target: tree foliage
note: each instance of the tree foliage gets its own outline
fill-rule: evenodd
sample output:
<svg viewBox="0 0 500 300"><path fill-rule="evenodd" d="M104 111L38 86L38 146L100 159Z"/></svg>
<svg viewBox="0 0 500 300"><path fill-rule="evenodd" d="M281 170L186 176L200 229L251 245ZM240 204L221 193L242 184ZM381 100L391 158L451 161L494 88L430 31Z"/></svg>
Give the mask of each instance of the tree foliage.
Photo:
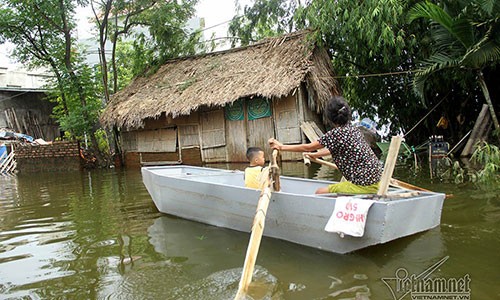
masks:
<svg viewBox="0 0 500 300"><path fill-rule="evenodd" d="M402 128L403 132L407 130L416 122L415 116L423 116L425 112L424 107L418 97L411 92L411 72L416 60L421 58L422 53L417 42L421 36L419 24L411 27L406 24L406 12L413 1L382 0L378 1L364 1L360 2L344 0L333 2L324 0L312 1L298 13L298 18L303 20L304 25L318 29L318 40L323 40L332 53L334 70L339 76L339 80L345 96L354 109L358 110L361 116L378 117L380 123L391 123L391 128L394 132Z"/></svg>
<svg viewBox="0 0 500 300"><path fill-rule="evenodd" d="M150 11L142 17L144 22L148 27L150 35L153 41L151 49L153 53L153 57L160 63L164 62L165 60L181 56L194 54L201 34L197 31L190 33L186 28L186 23L195 13L194 7L199 0L187 0L183 1L170 1Z"/></svg>
<svg viewBox="0 0 500 300"><path fill-rule="evenodd" d="M476 72L477 79L489 108L496 129L500 130L497 118L482 71L486 67L497 64L500 60L500 25L499 21L500 7L496 2L480 0L474 0L467 4L450 9L445 9L436 4L429 2L422 2L415 5L410 12L410 21L421 18L431 21L431 36L434 42L432 46L433 53L423 61L421 66L415 77L414 83L417 91L420 95L425 95L424 86L430 74L446 69L462 72L464 70Z"/></svg>
<svg viewBox="0 0 500 300"><path fill-rule="evenodd" d="M479 111L478 96L481 92L480 87L470 83L477 81L477 77L469 72L457 72L447 69L439 73L431 73L427 82L425 99L415 92L412 84L415 72L421 67L424 61L435 53L436 39L428 32L437 29L422 18L408 23L408 11L420 1L381 0L377 1L323 0L308 0L300 2L282 0L262 1L251 7L245 8L243 17L235 18L232 25L240 28L233 28L231 33L241 38L243 42L249 41L260 32L267 35L267 31L258 28L269 28L274 30L271 34L281 33L274 24L288 24L288 28L300 29L305 28L314 28L318 43L326 47L331 53L333 67L345 97L354 109L358 111L362 116L377 117L379 123L391 123L391 131L407 133L416 124L422 124L405 137L412 144L420 143L432 134L443 134L441 129L436 128L437 120L444 115L451 122L446 134L453 136L449 141L458 140L464 135L464 126L471 126ZM491 39L498 39L497 14L498 1L492 0L457 1L437 0L433 2L443 6L454 15L466 16L476 21L475 28L490 28ZM486 58L490 59L496 55L494 51L482 57L470 52L466 59L471 62ZM486 71L486 79L494 78L495 70L490 64ZM273 11L270 7L285 7L288 5L293 11L286 14L277 9ZM442 103L423 122L419 123L437 103ZM484 43L485 50L492 44Z"/></svg>
<svg viewBox="0 0 500 300"><path fill-rule="evenodd" d="M292 32L295 28L293 19L294 13L298 5L298 1L268 0L256 0L252 6L244 6L242 15L234 18L231 22L229 28L229 33L231 36L238 37L238 40L232 39L232 46L241 45L247 45L252 42L263 38ZM238 11L242 9L240 7Z"/></svg>
<svg viewBox="0 0 500 300"><path fill-rule="evenodd" d="M58 119L63 130L67 130L73 138L88 133L92 138L97 118L97 110L100 106L100 100L94 92L93 83L90 79L89 73L81 59L72 34L75 28L74 11L78 1L66 0L37 1L33 0L13 1L3 1L0 12L0 40L9 41L16 45L14 55L18 60L31 67L45 67L52 71L55 75L51 86L50 86L52 98L57 103L55 115Z"/></svg>
<svg viewBox="0 0 500 300"><path fill-rule="evenodd" d="M119 86L124 84L118 82L119 75L117 65L117 48L122 43L126 43L130 40L135 40L130 51L139 53L141 55L132 55L133 76L138 74L152 64L159 64L167 59L183 55L193 54L200 35L188 33L186 29L186 22L194 15L194 6L198 0L181 1L131 0L115 0L97 1L91 0L90 4L94 13L94 21L99 33L97 37L99 43L101 71L105 88L105 98L109 100L109 95L117 91ZM108 66L108 57L106 53L106 44L111 42L111 49L110 66ZM112 85L108 87L108 73L112 75Z"/></svg>

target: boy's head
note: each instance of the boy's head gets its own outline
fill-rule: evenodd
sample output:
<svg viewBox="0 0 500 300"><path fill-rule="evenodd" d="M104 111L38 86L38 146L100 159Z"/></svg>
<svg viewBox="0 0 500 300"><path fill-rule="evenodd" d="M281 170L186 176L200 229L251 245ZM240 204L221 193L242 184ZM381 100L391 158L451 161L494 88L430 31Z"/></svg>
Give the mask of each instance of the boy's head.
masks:
<svg viewBox="0 0 500 300"><path fill-rule="evenodd" d="M351 110L349 106L343 97L339 96L332 96L327 104L325 112L328 119L333 125L341 126L347 124L351 119Z"/></svg>
<svg viewBox="0 0 500 300"><path fill-rule="evenodd" d="M264 151L261 148L257 147L250 147L247 149L246 156L247 158L250 163L251 166L263 166L265 163Z"/></svg>

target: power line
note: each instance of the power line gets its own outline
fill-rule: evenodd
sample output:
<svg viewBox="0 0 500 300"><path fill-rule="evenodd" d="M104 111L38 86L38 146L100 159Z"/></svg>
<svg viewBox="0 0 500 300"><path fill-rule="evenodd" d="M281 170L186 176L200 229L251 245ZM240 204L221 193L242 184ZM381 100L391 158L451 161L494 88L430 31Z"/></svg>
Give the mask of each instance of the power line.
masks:
<svg viewBox="0 0 500 300"><path fill-rule="evenodd" d="M234 16L232 19L216 24L209 27L204 28L200 30L199 31L199 32L203 32L203 31L217 27L228 23L232 21L233 20L238 19L244 17L244 15L239 15L241 16Z"/></svg>
<svg viewBox="0 0 500 300"><path fill-rule="evenodd" d="M407 135L412 131L423 121L429 116L431 112L435 110L445 99L448 95L445 95L428 113L422 118L408 131L403 135L403 137Z"/></svg>
<svg viewBox="0 0 500 300"><path fill-rule="evenodd" d="M358 78L375 77L379 77L395 75L408 74L418 71L416 70L409 70L405 71L392 72L380 73L371 74L351 75L343 75L333 76L333 78Z"/></svg>
<svg viewBox="0 0 500 300"><path fill-rule="evenodd" d="M232 19L225 21L221 23L213 25L212 26L203 28L204 29L199 30L199 32L203 32L203 31L217 27L223 25L232 21Z"/></svg>

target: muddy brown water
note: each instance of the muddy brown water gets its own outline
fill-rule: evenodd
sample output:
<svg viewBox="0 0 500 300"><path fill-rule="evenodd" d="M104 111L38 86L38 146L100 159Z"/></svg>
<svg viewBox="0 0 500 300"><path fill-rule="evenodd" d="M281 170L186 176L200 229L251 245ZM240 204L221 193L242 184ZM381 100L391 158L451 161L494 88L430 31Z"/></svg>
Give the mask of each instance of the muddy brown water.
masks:
<svg viewBox="0 0 500 300"><path fill-rule="evenodd" d="M185 220L158 213L142 182L139 170L111 170L84 172L0 175L0 299L232 299L237 289L249 235ZM415 176L403 168L395 171L399 179L430 189L454 195L445 201L441 225L429 231L345 255L334 254L274 239L263 238L257 262L257 271L249 295L255 299L409 299L413 296L429 297L438 295L439 289L448 288L442 295L450 296L453 291L458 298L441 299L467 299L467 291L472 299L500 299L500 190L497 186L479 187L473 184L456 184L432 182L423 176ZM298 162L282 165L282 175L337 179L339 174L324 168L307 168ZM219 168L242 169L245 165L212 165Z"/></svg>

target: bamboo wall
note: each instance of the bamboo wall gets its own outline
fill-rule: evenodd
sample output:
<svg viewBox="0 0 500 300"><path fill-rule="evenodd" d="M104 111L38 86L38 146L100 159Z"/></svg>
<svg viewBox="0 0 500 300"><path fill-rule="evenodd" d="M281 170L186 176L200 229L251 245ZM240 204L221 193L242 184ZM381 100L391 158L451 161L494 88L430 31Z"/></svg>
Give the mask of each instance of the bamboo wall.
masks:
<svg viewBox="0 0 500 300"><path fill-rule="evenodd" d="M274 137L286 144L295 144L307 141L299 128L302 121L314 121L318 123L319 116L308 108L304 89L297 89L294 93L285 98L271 101L272 112L270 117L265 117L250 119L246 104L243 111L244 119L234 120L228 119L223 107L209 108L202 108L188 116L184 116L174 119L163 116L154 120L146 120L144 129L122 132L122 143L127 165L140 165L140 162L163 161L168 162L182 161L183 164L198 165L202 163L235 162L247 162L246 155L246 149L252 145L265 149L267 157L271 154L266 142L270 137ZM300 153L283 152L281 160L300 160L302 157Z"/></svg>

